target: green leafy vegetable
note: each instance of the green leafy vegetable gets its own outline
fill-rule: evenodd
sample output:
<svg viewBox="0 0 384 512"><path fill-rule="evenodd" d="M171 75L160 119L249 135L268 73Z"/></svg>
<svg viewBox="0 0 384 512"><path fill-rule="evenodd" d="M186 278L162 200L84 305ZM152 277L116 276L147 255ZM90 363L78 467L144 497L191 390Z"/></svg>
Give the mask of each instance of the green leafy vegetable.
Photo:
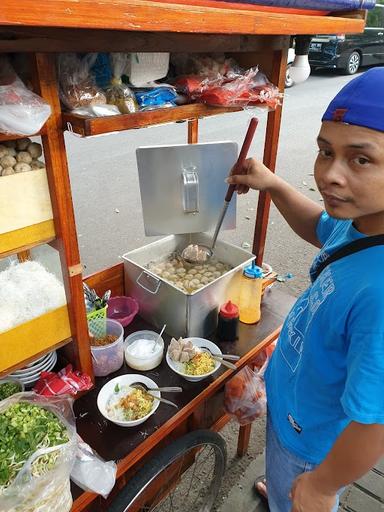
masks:
<svg viewBox="0 0 384 512"><path fill-rule="evenodd" d="M114 390L115 393L118 393L120 389L119 384L116 384Z"/></svg>
<svg viewBox="0 0 384 512"><path fill-rule="evenodd" d="M15 382L3 382L5 383L0 383L0 401L5 399L12 395L21 391L21 385Z"/></svg>
<svg viewBox="0 0 384 512"><path fill-rule="evenodd" d="M53 413L39 406L24 402L19 402L12 405L0 413L0 495L12 482L26 461L36 450L60 445L69 441L68 433L66 428ZM44 455L35 460L32 466L32 475L37 476L42 475L54 467L60 452L55 451Z"/></svg>

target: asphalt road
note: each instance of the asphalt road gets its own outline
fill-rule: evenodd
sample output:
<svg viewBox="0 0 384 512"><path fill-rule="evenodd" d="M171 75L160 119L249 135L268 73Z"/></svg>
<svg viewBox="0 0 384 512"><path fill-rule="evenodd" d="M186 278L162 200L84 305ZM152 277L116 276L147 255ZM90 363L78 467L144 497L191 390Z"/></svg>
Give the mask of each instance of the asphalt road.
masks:
<svg viewBox="0 0 384 512"><path fill-rule="evenodd" d="M144 235L135 153L137 146L186 142L187 123L178 123L83 139L70 134L66 135L70 171L81 255L87 274L116 263L125 252L149 243L155 239ZM308 81L286 91L277 167L277 173L317 202L321 199L313 180L313 164L316 154L315 138L319 129L321 116L329 102L339 89L352 78L331 72L322 72L310 77ZM306 287L308 266L316 251L292 233L277 212L272 207L265 258L279 273L291 272L296 277L284 285L289 292L297 294ZM266 112L250 110L239 113L223 115L202 120L200 124L199 136L200 142L232 140L241 144L251 115L256 115L261 119L250 154L258 158L262 157ZM221 237L235 244L252 243L258 192L252 191L246 196L242 196L238 203L237 230L222 233Z"/></svg>

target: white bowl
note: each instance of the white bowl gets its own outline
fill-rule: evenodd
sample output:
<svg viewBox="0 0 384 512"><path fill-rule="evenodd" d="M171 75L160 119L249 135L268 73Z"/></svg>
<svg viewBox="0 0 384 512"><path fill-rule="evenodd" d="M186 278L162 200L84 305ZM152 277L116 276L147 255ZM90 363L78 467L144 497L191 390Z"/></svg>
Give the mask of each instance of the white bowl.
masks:
<svg viewBox="0 0 384 512"><path fill-rule="evenodd" d="M57 356L56 352L53 352L52 357L47 363L45 367L38 370L34 373L30 375L26 376L18 376L17 379L21 381L25 386L30 387L38 381L42 372L45 371L51 371L54 367L56 364L57 360Z"/></svg>
<svg viewBox="0 0 384 512"><path fill-rule="evenodd" d="M19 370L12 373L11 376L20 379L27 379L36 375L40 375L41 371L49 371L56 364L57 358L56 351L50 353L48 357L39 365L30 367L25 369L25 371Z"/></svg>
<svg viewBox="0 0 384 512"><path fill-rule="evenodd" d="M100 412L106 419L120 426L127 427L132 427L140 424L146 421L157 409L160 403L156 398L153 403L153 407L150 413L140 419L128 421L121 421L110 417L107 412L106 408L108 401L113 393L116 385L128 385L128 386L134 382L140 382L151 388L157 388L158 386L153 380L145 376L138 374L124 374L126 375L121 375L112 379L103 386L100 391L97 398L97 405ZM150 391L153 396L161 397L161 393L158 391Z"/></svg>
<svg viewBox="0 0 384 512"><path fill-rule="evenodd" d="M170 358L169 351L167 351L166 356L166 360L169 366L173 371L187 380L193 382L201 381L216 372L221 365L222 364L215 359L215 368L211 371L205 374L200 375L196 376L188 375L184 373L180 370L182 363L175 362ZM192 341L193 345L197 347L203 347L209 349L213 355L221 355L222 353L219 347L215 344L209 340L203 338L193 337L188 338L183 338L187 341Z"/></svg>

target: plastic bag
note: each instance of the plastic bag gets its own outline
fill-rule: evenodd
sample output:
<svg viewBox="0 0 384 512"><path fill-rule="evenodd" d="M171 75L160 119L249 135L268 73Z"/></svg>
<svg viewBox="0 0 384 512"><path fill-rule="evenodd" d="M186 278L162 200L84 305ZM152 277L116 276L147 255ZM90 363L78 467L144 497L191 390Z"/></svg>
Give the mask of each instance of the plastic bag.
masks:
<svg viewBox="0 0 384 512"><path fill-rule="evenodd" d="M97 58L97 53L90 53L86 54L82 57L75 53L61 53L58 57L58 68L60 91L60 98L63 104L70 110L82 107L86 107L98 105L102 105L106 103L106 97L102 90L98 88L90 71Z"/></svg>
<svg viewBox="0 0 384 512"><path fill-rule="evenodd" d="M193 96L197 101L215 106L236 107L241 107L264 106L273 110L281 103L282 94L279 92L278 88L268 81L267 77L256 68L252 68L240 74L234 74L229 77L221 76L212 80L208 79L202 82L200 88L194 91Z"/></svg>
<svg viewBox="0 0 384 512"><path fill-rule="evenodd" d="M107 102L118 107L121 113L126 114L136 112L138 108L135 96L129 87L123 83L121 78L125 71L128 61L128 54L124 53L111 53L111 60L113 76L111 84L106 90Z"/></svg>
<svg viewBox="0 0 384 512"><path fill-rule="evenodd" d="M76 440L75 421L72 406L72 399L60 397L46 398L30 392L16 394L0 402L0 416L11 406L20 403L25 403L38 406L49 411L55 415L66 429L66 433L68 437L68 442L48 448L40 448L25 461L15 477L7 487L0 487L1 512L69 512L72 505L72 499L69 476L75 460L77 444ZM0 443L6 443L4 431ZM0 452L5 453L5 446Z"/></svg>
<svg viewBox="0 0 384 512"><path fill-rule="evenodd" d="M177 96L175 89L171 86L162 86L149 89L143 89L135 90L136 99L141 110L151 110L159 108L163 108L174 107Z"/></svg>
<svg viewBox="0 0 384 512"><path fill-rule="evenodd" d="M145 87L149 84L152 84L156 80L162 79L167 75L169 66L169 53L165 52L158 53L150 52L139 53L131 53L128 58L127 62L126 73L129 78L130 84L135 87Z"/></svg>
<svg viewBox="0 0 384 512"><path fill-rule="evenodd" d="M71 472L71 478L74 483L84 490L96 493L101 495L106 499L115 484L116 479L117 465L112 461L106 462L95 453L90 446L83 441L78 435L77 437L78 441L77 448L76 460Z"/></svg>
<svg viewBox="0 0 384 512"><path fill-rule="evenodd" d="M51 113L51 106L39 96L28 89L19 78L9 62L6 56L0 56L0 132L13 135L32 135L38 132L46 122Z"/></svg>
<svg viewBox="0 0 384 512"><path fill-rule="evenodd" d="M92 380L88 375L77 370L74 370L70 364L56 373L49 371L42 371L39 380L35 385L33 391L40 395L47 396L70 395L75 396L78 392L88 390L93 386Z"/></svg>
<svg viewBox="0 0 384 512"><path fill-rule="evenodd" d="M225 389L224 407L227 413L231 416L237 419L240 425L245 425L266 414L267 406L265 384L263 376L268 362L268 359L263 367L257 372L253 371L247 366L240 371L226 384Z"/></svg>

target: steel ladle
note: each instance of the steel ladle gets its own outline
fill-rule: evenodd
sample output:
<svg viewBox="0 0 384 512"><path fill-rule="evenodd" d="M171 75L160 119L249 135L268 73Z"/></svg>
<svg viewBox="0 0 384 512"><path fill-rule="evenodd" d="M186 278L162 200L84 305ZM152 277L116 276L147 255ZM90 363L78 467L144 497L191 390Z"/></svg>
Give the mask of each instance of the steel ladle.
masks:
<svg viewBox="0 0 384 512"><path fill-rule="evenodd" d="M236 187L235 185L229 185L225 198L223 208L220 214L212 240L210 248L202 244L190 244L181 252L181 258L186 262L192 264L199 264L207 262L213 255L213 251L224 219L229 205ZM258 118L253 117L250 122L238 159L233 169L232 174L239 174L246 158L256 129L258 124Z"/></svg>

